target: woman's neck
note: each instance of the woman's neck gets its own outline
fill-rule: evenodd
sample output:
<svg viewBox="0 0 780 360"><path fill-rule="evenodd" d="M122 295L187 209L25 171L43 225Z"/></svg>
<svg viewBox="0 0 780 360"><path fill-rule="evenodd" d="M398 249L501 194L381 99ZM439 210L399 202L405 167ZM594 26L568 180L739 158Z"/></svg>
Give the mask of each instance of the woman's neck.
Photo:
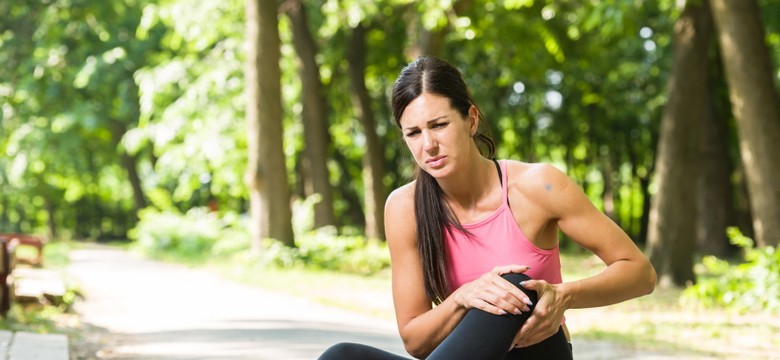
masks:
<svg viewBox="0 0 780 360"><path fill-rule="evenodd" d="M444 179L437 179L444 193L445 199L451 206L455 206L462 209L470 209L474 207L489 194L493 187L490 185L497 175L493 161L479 155L474 160L464 164L454 175Z"/></svg>

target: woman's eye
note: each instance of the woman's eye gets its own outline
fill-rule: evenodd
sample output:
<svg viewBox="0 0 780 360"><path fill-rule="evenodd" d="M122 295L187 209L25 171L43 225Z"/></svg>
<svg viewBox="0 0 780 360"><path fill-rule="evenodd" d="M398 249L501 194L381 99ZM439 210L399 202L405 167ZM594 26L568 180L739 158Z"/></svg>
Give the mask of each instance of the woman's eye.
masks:
<svg viewBox="0 0 780 360"><path fill-rule="evenodd" d="M438 123L434 125L433 128L440 128L444 127L449 123Z"/></svg>
<svg viewBox="0 0 780 360"><path fill-rule="evenodd" d="M410 131L406 133L406 137L411 137L416 135L420 133L420 131L418 130L412 130L414 131Z"/></svg>

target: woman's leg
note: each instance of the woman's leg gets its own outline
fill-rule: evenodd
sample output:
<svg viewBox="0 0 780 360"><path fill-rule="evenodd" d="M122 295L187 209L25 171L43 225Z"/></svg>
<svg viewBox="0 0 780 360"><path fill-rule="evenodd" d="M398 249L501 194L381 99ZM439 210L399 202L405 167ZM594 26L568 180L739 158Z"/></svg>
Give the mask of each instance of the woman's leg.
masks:
<svg viewBox="0 0 780 360"><path fill-rule="evenodd" d="M571 360L573 357L571 347L567 340L562 326L557 333L541 342L527 347L514 349L506 355L505 360L547 359L564 360Z"/></svg>
<svg viewBox="0 0 780 360"><path fill-rule="evenodd" d="M385 351L377 348L361 344L351 343L339 343L326 350L317 360L408 360L408 359Z"/></svg>
<svg viewBox="0 0 780 360"><path fill-rule="evenodd" d="M494 315L478 309L471 309L453 331L434 351L426 360L494 360L535 359L568 360L572 359L570 349L562 329L556 334L538 344L510 351L510 346L517 332L530 316L530 312L519 315ZM349 343L341 343L329 348L318 360L344 360L355 359L378 360L406 360L406 358L365 345ZM531 279L525 274L505 274L503 277L520 288L536 304L538 297L535 291L522 288L518 283Z"/></svg>
<svg viewBox="0 0 780 360"><path fill-rule="evenodd" d="M503 360L507 357L514 337L525 322L530 316L530 311L519 315L494 315L478 309L471 309L453 331L434 351L427 359L432 360L469 360L473 359L492 360ZM520 282L531 279L526 275L512 273L501 276L517 286L529 297L534 305L539 300L535 291L526 289L520 286ZM558 337L554 336L547 340L543 341L545 348L555 348L559 347L569 352L565 336L562 343ZM571 359L571 354L567 357L556 357L554 352L542 358L547 359Z"/></svg>

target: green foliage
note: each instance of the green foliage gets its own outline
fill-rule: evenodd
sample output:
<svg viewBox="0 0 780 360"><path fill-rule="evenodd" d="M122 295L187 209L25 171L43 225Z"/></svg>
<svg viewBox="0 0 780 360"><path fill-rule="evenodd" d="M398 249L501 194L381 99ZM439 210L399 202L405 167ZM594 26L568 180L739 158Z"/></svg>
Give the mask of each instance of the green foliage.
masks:
<svg viewBox="0 0 780 360"><path fill-rule="evenodd" d="M221 217L205 208L194 208L183 214L170 211L160 211L150 208L140 211L140 219L136 227L129 232L130 239L136 240L135 246L145 254L155 257L167 256L189 262L201 262L212 255L212 251L217 255L224 255L247 247L241 239L248 238L237 217L230 215Z"/></svg>
<svg viewBox="0 0 780 360"><path fill-rule="evenodd" d="M265 239L264 248L260 261L261 265L283 268L292 268L296 267L320 270L329 270L357 274L370 275L390 266L389 252L386 243L368 240L356 230L353 234L339 234L335 227L325 227L313 230L313 208L320 198L316 196L311 196L306 199L295 203L293 209L294 217L295 247L291 248L274 239Z"/></svg>
<svg viewBox="0 0 780 360"><path fill-rule="evenodd" d="M244 76L246 18L242 1L144 0L125 2L55 0L47 1L0 1L0 204L0 231L57 232L63 237L122 238L135 224L137 210L149 205L162 212L181 213L208 204L217 207L220 214L247 212L247 192L242 179L247 157ZM461 69L497 141L497 157L556 163L580 183L597 206L608 203L604 197L611 192L617 222L635 238L641 233L647 186L652 175L660 114L667 101L664 89L671 56L672 25L679 14L675 0L603 1L504 0L500 1L408 0L331 0L305 3L324 88L330 144L328 165L339 231L362 224L364 138L355 116L345 55L353 29L360 23L366 30L365 79L388 172L382 180L388 190L408 181L413 167L391 117L389 91L401 67L409 61L409 49L430 31L443 33L442 56ZM289 21L280 13L282 96L286 166L296 197L307 197L300 154L305 148L301 118L301 82ZM776 73L780 58L780 6L776 0L758 0ZM225 256L250 247L246 240L224 241L224 233L218 243L197 246ZM136 189L130 186L133 172L140 181ZM612 189L603 185L612 179Z"/></svg>
<svg viewBox="0 0 780 360"><path fill-rule="evenodd" d="M385 243L367 241L364 236L354 235L337 235L334 227L325 227L297 237L295 248L287 247L280 242L272 239L267 239L264 244L266 249L261 260L264 265L286 268L293 267L303 267L311 269L326 270L365 275L374 274L390 266L389 251Z"/></svg>
<svg viewBox="0 0 780 360"><path fill-rule="evenodd" d="M703 269L703 273L699 277L696 284L686 289L683 294L683 298L687 301L695 301L705 306L714 307L718 306L741 311L759 311L780 312L780 254L775 247L754 248L753 240L745 236L736 228L728 228L728 235L732 244L739 246L744 252L744 263L732 264L727 261L711 256L706 256L700 265Z"/></svg>
<svg viewBox="0 0 780 360"><path fill-rule="evenodd" d="M266 239L259 259L252 251L250 238L242 216L232 213L219 214L203 208L194 208L183 214L173 211L161 211L151 208L141 211L139 223L129 233L131 239L135 240L134 248L149 256L194 264L201 264L211 261L239 262L263 267L298 268L329 270L359 274L373 274L390 266L389 252L385 243L369 241L356 230L351 234L338 234L335 226L311 230L312 208L317 198L311 197L306 201L298 202L295 207L296 229L296 248L291 248L274 239Z"/></svg>

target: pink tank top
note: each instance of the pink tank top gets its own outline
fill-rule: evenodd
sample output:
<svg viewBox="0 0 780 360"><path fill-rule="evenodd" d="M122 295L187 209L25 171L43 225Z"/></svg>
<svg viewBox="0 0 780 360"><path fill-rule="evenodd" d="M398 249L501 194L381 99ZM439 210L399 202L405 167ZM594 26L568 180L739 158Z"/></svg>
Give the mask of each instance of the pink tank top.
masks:
<svg viewBox="0 0 780 360"><path fill-rule="evenodd" d="M461 225L472 235L470 236L451 225L443 232L448 261L448 280L450 292L492 270L495 266L512 264L525 265L532 268L525 273L533 279L542 279L552 284L562 283L560 259L558 246L548 250L539 248L530 242L518 225L508 204L508 180L505 161L500 161L503 200L497 210L486 218L474 223Z"/></svg>

